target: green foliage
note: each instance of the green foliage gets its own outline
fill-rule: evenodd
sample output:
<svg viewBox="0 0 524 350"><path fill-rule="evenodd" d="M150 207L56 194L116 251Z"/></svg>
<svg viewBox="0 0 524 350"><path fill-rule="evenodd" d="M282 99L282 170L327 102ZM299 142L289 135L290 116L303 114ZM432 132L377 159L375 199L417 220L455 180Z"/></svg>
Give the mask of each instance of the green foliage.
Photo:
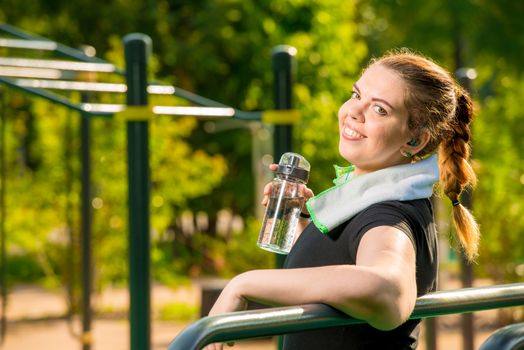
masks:
<svg viewBox="0 0 524 350"><path fill-rule="evenodd" d="M157 240L152 249L153 275L155 279L171 286L173 277L178 284L183 276L195 277L200 276L218 276L228 278L250 269L274 267L275 256L260 249L256 244L261 223L255 219L248 219L246 226L243 231L235 231L230 234L221 233L218 237L212 238L202 232L195 232L191 234L185 234L181 232L175 233L173 238Z"/></svg>
<svg viewBox="0 0 524 350"><path fill-rule="evenodd" d="M524 193L524 162L522 158L524 151L524 127L522 122L524 114L519 106L521 97L524 92L524 79L509 79L505 77L493 95L486 99L475 127L475 143L474 154L478 164L479 185L474 193L475 205L475 213L480 219L482 238L480 261L480 265L485 273L499 281L522 281L522 271L518 274L517 266L524 264L524 243L521 238L524 231L524 207L522 200Z"/></svg>
<svg viewBox="0 0 524 350"><path fill-rule="evenodd" d="M170 321L174 320L186 322L193 321L197 319L199 314L199 307L194 305L189 305L185 303L171 303L169 304L163 305L159 312L159 319L163 321Z"/></svg>
<svg viewBox="0 0 524 350"><path fill-rule="evenodd" d="M515 267L523 262L516 252L522 252L523 209L520 204L523 174L519 97L523 93L521 54L524 50L524 39L515 34L522 32L521 2L464 1L364 0L353 2L330 0L257 1L253 0L163 0L140 2L109 0L100 8L87 1L51 1L5 0L0 11L0 19L75 48L85 43L97 48L97 55L123 67L122 36L138 30L153 37L153 50L150 75L223 103L247 110L271 109L273 105L270 48L283 43L297 48L293 104L302 114L302 122L294 128L296 151L305 155L312 165L310 185L317 192L331 185L332 165L342 163L338 155L337 109L348 97L353 83L366 59L395 47L406 46L435 58L451 70L464 65L474 66L479 75L475 83L480 114L474 126L474 156L479 166L480 185L475 193L475 211L483 230L480 271L501 280L517 280ZM260 125L230 121L199 121L192 117L160 118L150 125L151 183L151 219L153 278L171 283L189 275L216 274L226 277L250 268L272 266L273 256L255 246L259 223L253 216L260 178L267 175L252 158L253 148L270 149L253 141ZM57 280L67 272L70 264L79 264L79 141L79 116L39 99L8 92L7 156L7 221L10 278L38 280L45 276ZM127 274L127 168L124 124L108 119L92 119L93 245L98 285L125 282ZM226 209L244 219L245 229L218 232L219 212ZM207 214L208 225L189 232L181 227L181 218L187 212ZM125 97L106 94L93 96L96 102L123 103ZM154 96L152 104L188 104L183 101ZM123 83L123 77L100 75L100 80ZM49 54L32 52L30 57L45 57ZM78 101L80 97L72 93L66 97Z"/></svg>

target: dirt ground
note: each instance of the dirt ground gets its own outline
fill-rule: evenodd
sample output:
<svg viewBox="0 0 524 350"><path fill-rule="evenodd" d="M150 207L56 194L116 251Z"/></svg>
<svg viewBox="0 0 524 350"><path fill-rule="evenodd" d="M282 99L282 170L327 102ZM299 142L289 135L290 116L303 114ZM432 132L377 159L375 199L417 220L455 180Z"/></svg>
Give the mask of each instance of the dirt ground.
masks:
<svg viewBox="0 0 524 350"><path fill-rule="evenodd" d="M12 350L45 349L63 350L68 349L81 349L82 347L76 335L80 327L80 321L68 322L63 317L66 312L66 301L61 291L49 291L33 286L18 286L10 292L7 309L7 329L6 336L0 349ZM160 306L177 301L182 301L198 306L200 302L200 289L194 286L181 288L175 291L163 286L153 286L152 291L152 303L151 350L166 349L169 343L188 323L159 321L157 316ZM129 324L126 318L94 318L92 350L129 350ZM462 341L459 316L453 315L438 318L438 335L437 342L439 350L462 349ZM127 289L111 289L105 291L94 299L95 308L119 310L125 310L129 299ZM497 315L496 311L484 311L475 314L476 330L475 343L477 349L493 330ZM233 349L240 350L276 350L275 340L271 339L238 342ZM423 333L419 350L425 350Z"/></svg>

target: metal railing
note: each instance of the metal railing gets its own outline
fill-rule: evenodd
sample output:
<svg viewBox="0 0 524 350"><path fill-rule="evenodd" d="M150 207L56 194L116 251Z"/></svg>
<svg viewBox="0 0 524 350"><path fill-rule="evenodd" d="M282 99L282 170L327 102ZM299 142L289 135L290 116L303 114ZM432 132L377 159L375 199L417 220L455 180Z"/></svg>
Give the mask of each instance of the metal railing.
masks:
<svg viewBox="0 0 524 350"><path fill-rule="evenodd" d="M197 350L208 344L216 342L224 342L243 339L284 334L306 330L358 324L363 322L326 305L320 304L309 304L293 306L263 309L261 310L237 312L214 316L205 317L187 327L169 344L168 350ZM414 311L410 318L414 319L478 311L524 305L524 283L512 284L434 292L418 298Z"/></svg>
<svg viewBox="0 0 524 350"><path fill-rule="evenodd" d="M478 350L520 350L524 349L524 323L518 323L516 324L512 324L499 329L492 333L483 343Z"/></svg>

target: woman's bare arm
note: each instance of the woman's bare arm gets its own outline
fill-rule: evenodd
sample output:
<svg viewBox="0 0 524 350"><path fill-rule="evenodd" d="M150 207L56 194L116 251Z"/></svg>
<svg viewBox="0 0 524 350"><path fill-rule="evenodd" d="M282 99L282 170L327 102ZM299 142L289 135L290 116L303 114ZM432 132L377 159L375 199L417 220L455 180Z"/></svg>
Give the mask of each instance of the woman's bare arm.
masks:
<svg viewBox="0 0 524 350"><path fill-rule="evenodd" d="M340 265L306 268L271 270L256 270L247 272L237 276L228 284L211 310L210 314L216 314L244 309L246 299L272 305L292 305L310 303L326 303L352 316L366 321L376 328L385 330L395 328L404 322L412 312L416 300L415 255L412 243L404 233L393 227L381 226L372 229L365 234L359 246L357 257L357 265Z"/></svg>

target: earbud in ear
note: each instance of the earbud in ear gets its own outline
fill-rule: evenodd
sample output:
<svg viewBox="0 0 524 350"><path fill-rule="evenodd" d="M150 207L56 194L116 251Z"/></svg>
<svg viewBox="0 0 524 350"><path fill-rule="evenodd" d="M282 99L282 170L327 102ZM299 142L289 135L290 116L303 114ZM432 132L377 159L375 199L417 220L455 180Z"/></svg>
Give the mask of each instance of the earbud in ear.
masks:
<svg viewBox="0 0 524 350"><path fill-rule="evenodd" d="M418 143L418 139L414 138L407 142L408 145L412 146L416 146Z"/></svg>

